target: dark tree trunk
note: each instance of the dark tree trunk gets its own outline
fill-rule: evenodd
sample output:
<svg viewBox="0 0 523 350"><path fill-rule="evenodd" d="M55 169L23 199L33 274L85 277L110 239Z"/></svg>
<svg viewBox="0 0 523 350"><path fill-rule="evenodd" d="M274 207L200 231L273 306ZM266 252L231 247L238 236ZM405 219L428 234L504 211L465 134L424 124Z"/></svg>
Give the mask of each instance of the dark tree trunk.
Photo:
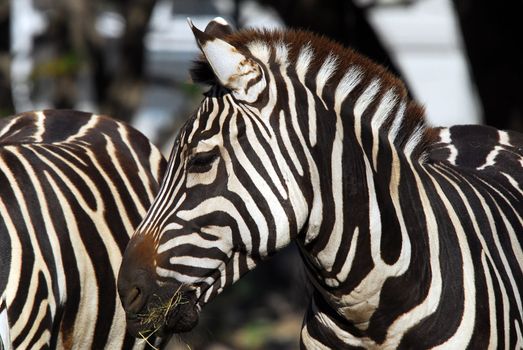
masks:
<svg viewBox="0 0 523 350"><path fill-rule="evenodd" d="M12 114L14 109L11 91L10 70L10 8L8 0L0 0L0 117Z"/></svg>
<svg viewBox="0 0 523 350"><path fill-rule="evenodd" d="M109 84L104 81L101 82L105 86L100 86L100 82L97 83L97 89L102 96L107 96L107 100L102 103L102 109L113 116L123 120L129 121L132 117L141 99L142 90L144 81L145 55L144 38L147 30L147 26L156 0L125 0L120 2L126 23L125 31L123 35L119 52L119 63Z"/></svg>
<svg viewBox="0 0 523 350"><path fill-rule="evenodd" d="M155 0L125 0L113 1L113 5L119 7L125 21L125 27L123 35L120 40L111 39L106 43L96 30L94 25L97 14L97 10L103 3L99 0L62 0L56 2L52 8L51 24L49 35L55 50L55 59L58 63L70 60L74 62L70 68L56 73L53 69L51 74L55 87L53 94L53 105L57 108L73 108L80 94L78 87L79 76L88 77L92 80L94 86L93 91L95 102L99 108L101 113L129 122L132 118L141 99L141 94L144 78L144 37Z"/></svg>
<svg viewBox="0 0 523 350"><path fill-rule="evenodd" d="M483 110L485 123L501 129L517 129L523 132L523 90L521 86L523 79L523 52L520 47L523 40L523 32L521 24L521 17L523 13L523 2L519 0L498 1L474 0L453 0L462 32L466 51L470 65L470 70L477 87Z"/></svg>
<svg viewBox="0 0 523 350"><path fill-rule="evenodd" d="M287 25L294 28L300 28L317 32L337 41L343 45L348 46L369 57L376 62L386 67L398 77L402 78L401 72L390 56L377 34L368 21L364 10L349 0L302 0L298 1L290 0L260 0L260 2L271 6L276 10Z"/></svg>

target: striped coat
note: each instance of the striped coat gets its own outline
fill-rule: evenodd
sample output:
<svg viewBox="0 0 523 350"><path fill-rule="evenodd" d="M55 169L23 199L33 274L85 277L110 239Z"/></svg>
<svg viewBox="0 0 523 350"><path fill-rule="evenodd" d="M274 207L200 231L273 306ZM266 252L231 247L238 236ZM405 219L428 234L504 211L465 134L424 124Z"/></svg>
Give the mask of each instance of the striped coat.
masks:
<svg viewBox="0 0 523 350"><path fill-rule="evenodd" d="M117 297L115 280L123 251L131 234L145 213L158 189L158 183L164 171L165 162L159 151L140 133L126 125L106 117L71 111L43 111L23 114L0 120L0 288L3 304L0 308L0 333L8 348L25 349L56 348L73 349L132 348L135 342L125 331L125 315ZM137 342L136 348L143 348L143 342Z"/></svg>
<svg viewBox="0 0 523 350"><path fill-rule="evenodd" d="M193 74L196 80L211 85L199 107L178 135L160 191L125 252L118 284L131 333L136 334L147 326L142 317L159 299L168 300L174 295L185 301L167 313L161 327L166 331L179 332L193 328L206 304L257 264L293 241L297 241L314 291L301 331L302 349L378 349L409 348L468 349L522 348L523 314L521 292L523 288L523 135L514 132L500 131L484 126L461 126L439 129L426 126L422 107L410 99L403 84L390 73L355 52L316 35L301 31L242 31L235 33L221 18L211 22L203 32L192 28L203 55Z"/></svg>

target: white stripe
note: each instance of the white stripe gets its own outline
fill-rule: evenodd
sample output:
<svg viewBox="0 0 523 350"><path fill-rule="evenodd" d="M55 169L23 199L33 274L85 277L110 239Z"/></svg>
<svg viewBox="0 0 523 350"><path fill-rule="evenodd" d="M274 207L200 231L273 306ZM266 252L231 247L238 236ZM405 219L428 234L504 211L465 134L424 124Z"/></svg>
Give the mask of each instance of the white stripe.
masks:
<svg viewBox="0 0 523 350"><path fill-rule="evenodd" d="M422 124L418 124L410 135L405 145L403 150L405 155L410 157L415 149L423 138L425 128Z"/></svg>
<svg viewBox="0 0 523 350"><path fill-rule="evenodd" d="M298 160L293 143L290 140L288 131L292 130L298 140L300 149L304 151L310 165L310 155L308 155L308 148L304 137L301 130L296 107L297 103L293 83L287 73L287 68L283 64L280 68L280 73L286 85L287 91L288 103L292 128L288 124L285 114L280 111L280 136L284 141L284 145L290 155L298 175L302 176L304 172L302 162ZM298 231L302 229L309 213L308 205L295 177L287 162L283 157L278 143L273 141L279 138L272 132L270 144L272 150L282 174L287 188L287 194L286 198L289 198L294 212ZM289 244L285 239L277 243L277 246ZM288 222L288 218L280 219Z"/></svg>
<svg viewBox="0 0 523 350"><path fill-rule="evenodd" d="M517 321L519 320L514 320L514 325L516 332L517 341L515 347L515 349L523 349L523 334L521 330L521 326L520 322Z"/></svg>
<svg viewBox="0 0 523 350"><path fill-rule="evenodd" d="M160 184L162 179L160 172L162 169L161 165L165 160L161 152L151 143L150 142L151 152L149 156L149 163L151 170L153 176L159 185ZM156 194L152 193L148 198L149 202L152 202Z"/></svg>
<svg viewBox="0 0 523 350"><path fill-rule="evenodd" d="M493 283L492 278L486 257L485 251L481 251L481 262L483 269L487 290L488 303L489 313L489 322L490 324L488 349L495 349L498 341L497 336L497 324L496 315L497 317L496 308L496 298L495 293L493 287Z"/></svg>
<svg viewBox="0 0 523 350"><path fill-rule="evenodd" d="M391 144L394 144L400 130L401 124L402 124L406 109L406 105L405 101L402 100L393 121L390 129L388 138L391 142Z"/></svg>
<svg viewBox="0 0 523 350"><path fill-rule="evenodd" d="M5 298L5 294L0 297L0 311L1 309L0 316L0 343L4 346L3 349L6 350L11 350L12 348L10 336L10 332L7 311L7 307ZM3 206L3 204L0 199L0 206Z"/></svg>
<svg viewBox="0 0 523 350"><path fill-rule="evenodd" d="M320 68L316 76L316 94L318 98L322 101L326 110L329 110L325 102L322 97L323 95L323 90L327 82L332 76L335 72L337 68L338 63L337 61L337 57L330 53L327 57Z"/></svg>
<svg viewBox="0 0 523 350"><path fill-rule="evenodd" d="M2 220L7 229L11 243L11 256L8 282L3 295L2 296L2 301L7 307L14 299L14 295L9 294L16 292L18 288L21 276L22 258L22 245L19 237L18 236L17 228L12 220L6 205L0 196L0 213L2 213ZM9 339L10 327L7 321L7 312L2 320L6 323L2 323L2 327L0 331L4 332L8 332L8 336L2 339ZM2 169L2 164L0 164L0 169Z"/></svg>
<svg viewBox="0 0 523 350"><path fill-rule="evenodd" d="M351 270L355 255L356 252L357 242L359 235L359 227L356 227L353 233L350 245L349 251L342 267L337 275L337 279L338 283L346 280L348 275Z"/></svg>
<svg viewBox="0 0 523 350"><path fill-rule="evenodd" d="M281 66L287 66L288 62L288 48L286 43L282 41L280 41L274 45L275 55L275 62L276 62Z"/></svg>
<svg viewBox="0 0 523 350"><path fill-rule="evenodd" d="M521 298L512 270L504 250L501 244L499 235L496 232L496 221L489 206L486 204L484 199L475 188L473 188L481 203L485 214L487 216L491 231L493 234L493 238L498 255L502 262L505 274L509 279L510 283L519 312L519 318L523 320L523 310ZM521 246L517 243L517 239L513 227L499 206L497 202L491 197L495 204L499 214L502 218L504 224L512 244L513 242L517 245L512 246L513 252L519 264L520 270L523 271L523 255L521 250ZM469 213L473 219L474 218L473 214ZM475 225L477 225L475 220L473 220Z"/></svg>
<svg viewBox="0 0 523 350"><path fill-rule="evenodd" d="M213 269L214 270L218 268L223 262L222 260L210 258L201 257L185 256L172 256L169 260L171 265L182 265L190 267L209 269Z"/></svg>
<svg viewBox="0 0 523 350"><path fill-rule="evenodd" d="M371 127L373 139L372 154L372 162L374 170L378 169L377 168L377 158L379 147L380 140L379 135L380 129L385 121L386 121L391 111L397 103L397 99L396 95L393 90L388 90L382 98L380 103L371 121Z"/></svg>
<svg viewBox="0 0 523 350"><path fill-rule="evenodd" d="M380 88L380 83L378 79L374 79L367 87L363 93L359 97L356 102L354 106L354 129L355 135L361 146L361 119L363 114L366 110L368 106L374 99Z"/></svg>
<svg viewBox="0 0 523 350"><path fill-rule="evenodd" d="M523 190L515 179L510 175L504 172L500 172L509 182L519 194L523 195Z"/></svg>
<svg viewBox="0 0 523 350"><path fill-rule="evenodd" d="M71 135L66 139L62 142L67 143L73 143L77 139L81 138L89 133L91 129L95 128L100 118L98 115L91 115L87 123L83 124L76 134Z"/></svg>
<svg viewBox="0 0 523 350"><path fill-rule="evenodd" d="M314 96L310 90L306 85L305 78L308 71L310 63L313 58L314 54L310 44L306 44L305 46L301 48L297 61L295 65L296 72L298 79L303 86L306 92L307 96L307 104L308 108L307 115L308 119L309 135L309 141L312 147L316 146L317 140L317 125L316 106Z"/></svg>
<svg viewBox="0 0 523 350"><path fill-rule="evenodd" d="M308 71L309 67L314 55L313 49L311 47L309 42L301 48L295 66L296 73L300 82L304 85L305 81L305 77Z"/></svg>
<svg viewBox="0 0 523 350"><path fill-rule="evenodd" d="M205 114L207 107L209 103L209 101L211 101L210 103L212 103L212 107L208 116L207 117L207 121L206 126L203 132L208 131L211 129L220 109L216 99L211 99L207 98L204 102L202 108L200 108ZM198 113L199 116L202 113Z"/></svg>
<svg viewBox="0 0 523 350"><path fill-rule="evenodd" d="M303 176L303 169L300 161L297 156L292 143L289 136L288 132L288 128L286 124L286 117L282 109L279 114L279 118L280 136L287 151L291 159L291 162L296 170L300 176Z"/></svg>
<svg viewBox="0 0 523 350"><path fill-rule="evenodd" d="M346 98L361 81L363 73L359 67L353 66L347 70L342 78L339 82L335 90L334 109L338 117L341 115L341 107Z"/></svg>
<svg viewBox="0 0 523 350"><path fill-rule="evenodd" d="M252 56L253 56L262 62L263 63L268 65L269 61L271 53L271 49L267 44L267 43L260 41L254 41L249 43L248 42L247 46Z"/></svg>
<svg viewBox="0 0 523 350"><path fill-rule="evenodd" d="M502 145L513 147L515 147L510 143L508 134L506 131L498 130L499 139L499 143Z"/></svg>
<svg viewBox="0 0 523 350"><path fill-rule="evenodd" d="M194 120L191 126L192 126L191 132L190 133L187 138L187 143L190 143L195 135L197 130L199 129L200 123L200 116L202 112L201 109L198 109L196 118Z"/></svg>
<svg viewBox="0 0 523 350"><path fill-rule="evenodd" d="M10 129L22 118L26 116L23 114L12 118L9 123L4 126L4 127L0 129L0 145L2 141L1 138L10 131ZM18 133L20 130L19 128L14 134ZM10 137L12 136L11 134Z"/></svg>
<svg viewBox="0 0 523 350"><path fill-rule="evenodd" d="M43 134L45 133L45 129L44 125L45 117L44 113L41 111L37 111L39 112L35 112L36 117L36 121L35 124L36 130L34 134L33 135L34 142L42 142L43 140Z"/></svg>
<svg viewBox="0 0 523 350"><path fill-rule="evenodd" d="M220 250L226 254L231 245L226 243L229 241L226 237L228 236L222 236L220 240L207 240L202 237L196 233L187 235L177 236L160 245L157 250L157 254L162 254L172 249L185 244L190 244L202 248L207 249L216 248Z"/></svg>
<svg viewBox="0 0 523 350"><path fill-rule="evenodd" d="M485 169L487 167L496 165L495 160L499 153L499 151L503 151L505 149L497 144L492 151L490 151L485 160L484 164L476 168L476 169L480 171Z"/></svg>

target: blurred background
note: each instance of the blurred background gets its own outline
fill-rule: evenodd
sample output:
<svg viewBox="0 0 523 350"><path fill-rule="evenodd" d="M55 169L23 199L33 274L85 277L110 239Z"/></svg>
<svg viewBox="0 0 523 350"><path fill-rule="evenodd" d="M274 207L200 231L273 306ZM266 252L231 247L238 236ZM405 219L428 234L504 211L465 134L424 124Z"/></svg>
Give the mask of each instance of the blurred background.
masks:
<svg viewBox="0 0 523 350"><path fill-rule="evenodd" d="M435 126L472 123L484 123L503 129L523 130L523 32L520 19L523 14L523 2L518 0L497 1L473 0L13 0L0 0L0 117L24 111L46 108L71 108L110 115L132 124L144 133L168 155L177 130L201 100L201 88L190 83L188 70L198 51L186 22L188 16L202 29L213 17L222 16L236 27L298 27L321 33L374 59L402 78L407 84L413 97L425 106L429 123ZM295 247L291 246L262 265L220 296L204 310L197 330L173 340L173 349L297 349L301 322L308 299L308 291L301 262Z"/></svg>

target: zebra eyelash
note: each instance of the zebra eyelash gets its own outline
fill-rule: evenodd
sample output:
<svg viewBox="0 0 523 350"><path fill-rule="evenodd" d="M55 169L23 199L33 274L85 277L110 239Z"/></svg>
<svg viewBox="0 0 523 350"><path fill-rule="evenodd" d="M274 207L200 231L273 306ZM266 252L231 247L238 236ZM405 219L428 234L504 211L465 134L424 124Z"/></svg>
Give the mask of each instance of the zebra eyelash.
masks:
<svg viewBox="0 0 523 350"><path fill-rule="evenodd" d="M214 152L202 152L194 154L188 161L187 164L187 168L192 171L197 172L205 172L209 170L211 166L218 157L218 153Z"/></svg>

